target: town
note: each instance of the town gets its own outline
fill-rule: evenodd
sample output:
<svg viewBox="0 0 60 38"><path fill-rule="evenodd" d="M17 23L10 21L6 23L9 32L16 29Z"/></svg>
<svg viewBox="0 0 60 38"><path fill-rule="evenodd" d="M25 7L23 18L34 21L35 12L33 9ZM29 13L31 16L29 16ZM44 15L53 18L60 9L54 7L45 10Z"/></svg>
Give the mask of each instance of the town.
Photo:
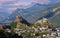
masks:
<svg viewBox="0 0 60 38"><path fill-rule="evenodd" d="M25 21L24 23L23 21L24 19L22 17L16 16L16 19L14 20L15 21L10 24L0 24L0 31L0 35L3 35L1 33L5 33L5 37L3 34L4 37L2 38L9 38L7 37L11 38L14 37L12 38L18 38L20 35L20 38L60 38L60 28L58 28L47 19L48 18L44 18L40 20L39 20L33 24L30 24ZM14 33L16 35L13 37ZM16 36L17 36L18 37L16 37Z"/></svg>

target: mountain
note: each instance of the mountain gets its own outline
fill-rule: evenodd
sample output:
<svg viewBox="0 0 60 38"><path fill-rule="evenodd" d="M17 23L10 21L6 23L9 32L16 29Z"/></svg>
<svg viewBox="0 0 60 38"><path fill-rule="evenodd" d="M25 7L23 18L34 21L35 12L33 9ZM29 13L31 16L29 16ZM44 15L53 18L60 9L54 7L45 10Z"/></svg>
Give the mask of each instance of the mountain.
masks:
<svg viewBox="0 0 60 38"><path fill-rule="evenodd" d="M1 12L0 10L0 22L4 20L9 14L5 12Z"/></svg>
<svg viewBox="0 0 60 38"><path fill-rule="evenodd" d="M46 15L42 17L41 18L45 17L43 18L48 18L49 21L55 25L59 26L60 24L60 3L58 3L54 5L48 9L46 10L48 11L47 15Z"/></svg>
<svg viewBox="0 0 60 38"><path fill-rule="evenodd" d="M13 12L9 17L8 15L8 19L7 17L3 22L8 23L12 22L16 17L17 16L21 16L30 23L33 23L37 21L37 19L47 14L46 12L48 11L44 12L42 11L45 11L48 7L49 9L49 5L43 5L36 3L36 4L26 9L22 9L18 8L14 11Z"/></svg>
<svg viewBox="0 0 60 38"><path fill-rule="evenodd" d="M56 26L60 25L60 3L56 3L58 4L54 4L53 6L46 10L47 11L49 12L44 16L40 18L44 18L43 17L48 19L49 21L55 25L58 25Z"/></svg>
<svg viewBox="0 0 60 38"><path fill-rule="evenodd" d="M60 24L60 14L57 15L50 19L50 23L51 22L56 25L59 26Z"/></svg>
<svg viewBox="0 0 60 38"><path fill-rule="evenodd" d="M26 9L22 9L18 8L14 11L13 12L10 16L7 17L9 18L7 18L2 22L6 23L10 23L14 21L16 17L16 16L20 16L24 18L27 22L32 23L34 23L39 20L43 18L43 17L46 18L54 24L58 24L59 26L60 22L60 19L59 21L60 18L59 19L60 16L60 3L59 3L52 5L43 5L36 3L38 4L33 5L33 6Z"/></svg>
<svg viewBox="0 0 60 38"><path fill-rule="evenodd" d="M60 25L60 4L55 4L57 5L53 6L53 8L52 8L55 14L53 15L54 16L49 19L52 23L56 25Z"/></svg>

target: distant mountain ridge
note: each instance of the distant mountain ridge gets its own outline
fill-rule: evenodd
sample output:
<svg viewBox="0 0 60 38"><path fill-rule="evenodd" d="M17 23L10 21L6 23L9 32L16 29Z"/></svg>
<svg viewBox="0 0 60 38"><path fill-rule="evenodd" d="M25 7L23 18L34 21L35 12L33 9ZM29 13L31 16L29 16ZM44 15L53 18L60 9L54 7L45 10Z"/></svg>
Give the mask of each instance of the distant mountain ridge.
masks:
<svg viewBox="0 0 60 38"><path fill-rule="evenodd" d="M49 5L40 5L40 4L36 4L31 7L26 9L20 9L20 8L18 8L8 17L8 19L5 19L5 21L2 21L7 23L7 20L9 23L12 22L16 18L16 16L22 16L25 20L28 21L29 23L35 23L37 21L43 18L43 17L48 18L50 22L51 21L52 23L55 23L56 20L57 23L56 24L58 23L59 26L60 20L59 20L59 23L57 21L58 21L58 19L60 19L59 17L60 15L59 15L60 13L58 13L60 11L60 8L59 7L60 7L60 3L57 4L54 4L53 6L49 6ZM55 9L57 9L55 10ZM58 13L58 14L57 13ZM55 18L55 19L54 18ZM54 20L54 21L53 21Z"/></svg>
<svg viewBox="0 0 60 38"><path fill-rule="evenodd" d="M48 7L45 6L47 5L41 5L37 3L38 4L36 4L31 7L26 9L22 9L18 8L14 11L13 12L8 18L9 19L5 19L5 22L9 21L10 22L12 22L15 18L17 16L21 16L25 19L30 23L32 23L36 22L37 19L41 17L39 16L43 16L41 15L37 15L40 14L47 14L45 13L40 13L44 11L43 10L47 9ZM6 20L7 20L8 21L6 21ZM33 20L33 21L32 22L32 20Z"/></svg>
<svg viewBox="0 0 60 38"><path fill-rule="evenodd" d="M6 17L10 14L3 12L1 12L0 10L0 22L5 19L6 19Z"/></svg>

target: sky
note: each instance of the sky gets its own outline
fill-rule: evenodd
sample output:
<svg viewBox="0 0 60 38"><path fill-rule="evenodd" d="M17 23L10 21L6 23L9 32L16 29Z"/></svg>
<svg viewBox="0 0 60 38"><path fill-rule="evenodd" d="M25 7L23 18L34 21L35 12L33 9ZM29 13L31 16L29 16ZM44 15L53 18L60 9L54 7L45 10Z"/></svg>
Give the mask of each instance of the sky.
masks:
<svg viewBox="0 0 60 38"><path fill-rule="evenodd" d="M32 5L33 2L41 4L52 4L60 2L60 0L0 0L0 13L4 13L5 14L6 13L11 14L12 12L13 11L17 9L17 8L24 7L26 8Z"/></svg>

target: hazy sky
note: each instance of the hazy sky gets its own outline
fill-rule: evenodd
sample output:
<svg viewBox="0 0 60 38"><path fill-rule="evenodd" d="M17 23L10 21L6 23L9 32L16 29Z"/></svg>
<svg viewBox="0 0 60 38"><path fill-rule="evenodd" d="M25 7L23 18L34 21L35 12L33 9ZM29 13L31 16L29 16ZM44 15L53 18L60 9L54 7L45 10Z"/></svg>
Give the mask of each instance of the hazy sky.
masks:
<svg viewBox="0 0 60 38"><path fill-rule="evenodd" d="M60 2L60 0L0 0L0 13L4 12L7 13L13 13L11 12L17 8L22 7L27 7L31 6L32 2L35 2L41 4L51 4Z"/></svg>

